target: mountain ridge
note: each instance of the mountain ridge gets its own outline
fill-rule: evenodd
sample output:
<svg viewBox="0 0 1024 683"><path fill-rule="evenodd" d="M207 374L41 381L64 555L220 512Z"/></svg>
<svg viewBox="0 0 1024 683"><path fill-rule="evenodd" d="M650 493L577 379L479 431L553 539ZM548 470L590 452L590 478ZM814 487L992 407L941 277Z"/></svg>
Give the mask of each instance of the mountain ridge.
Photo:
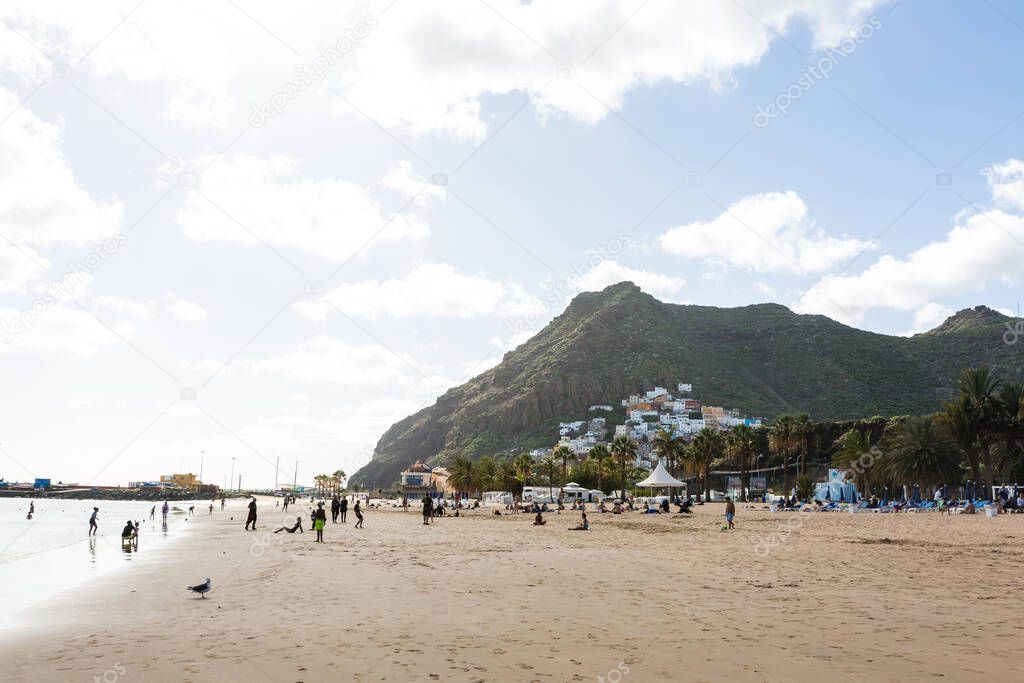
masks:
<svg viewBox="0 0 1024 683"><path fill-rule="evenodd" d="M961 368L981 364L998 364L1006 379L1021 380L1021 362L1002 339L1004 315L982 306L959 312L934 330L911 337L889 336L852 328L824 316L798 314L779 304L763 303L731 308L663 303L630 282L621 282L598 292L581 293L541 331L503 357L501 363L440 396L435 403L395 423L380 437L371 462L353 475L353 482L368 486L392 486L401 470L415 460L443 459L456 454L510 453L555 442L557 422L583 418L590 404L616 403L630 393L690 381L704 403L739 408L748 414L769 418L788 412L807 412L816 420L853 419L872 416L936 411Z"/></svg>

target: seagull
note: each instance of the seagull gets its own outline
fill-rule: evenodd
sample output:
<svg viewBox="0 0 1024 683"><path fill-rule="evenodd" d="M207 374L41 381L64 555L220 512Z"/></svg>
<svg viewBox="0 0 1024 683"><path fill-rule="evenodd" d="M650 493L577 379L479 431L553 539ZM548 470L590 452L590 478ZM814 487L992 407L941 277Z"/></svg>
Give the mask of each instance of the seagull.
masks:
<svg viewBox="0 0 1024 683"><path fill-rule="evenodd" d="M187 587L186 590L196 593L200 593L201 598L205 598L205 593L211 589L211 578L206 578L205 582L201 584Z"/></svg>

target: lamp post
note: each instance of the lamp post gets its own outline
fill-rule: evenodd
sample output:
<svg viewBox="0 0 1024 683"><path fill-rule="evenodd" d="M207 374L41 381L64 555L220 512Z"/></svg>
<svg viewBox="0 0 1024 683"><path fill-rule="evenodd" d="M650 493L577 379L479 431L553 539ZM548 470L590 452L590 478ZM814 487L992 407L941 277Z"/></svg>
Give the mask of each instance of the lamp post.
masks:
<svg viewBox="0 0 1024 683"><path fill-rule="evenodd" d="M230 474L229 483L234 483L234 477L235 457L232 457L231 476Z"/></svg>

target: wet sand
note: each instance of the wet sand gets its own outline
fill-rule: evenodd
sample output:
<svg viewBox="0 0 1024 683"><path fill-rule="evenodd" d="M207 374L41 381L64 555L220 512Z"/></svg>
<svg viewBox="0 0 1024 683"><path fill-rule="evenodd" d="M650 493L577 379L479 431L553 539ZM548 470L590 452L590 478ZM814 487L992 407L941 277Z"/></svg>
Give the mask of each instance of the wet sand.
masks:
<svg viewBox="0 0 1024 683"><path fill-rule="evenodd" d="M313 543L314 533L265 535L285 517L263 502L259 533L243 532L244 511L239 502L224 512L198 515L195 530L165 554L138 561L81 589L72 590L35 611L19 635L0 643L0 677L8 680L283 681L633 681L680 680L784 681L801 680L870 681L1020 679L1024 672L1024 643L1017 624L1024 584L1024 515L987 519L982 516L773 513L739 506L736 531L721 532L723 505L706 505L693 515L590 514L591 532L569 532L579 513L548 514L545 527L533 527L531 515L497 517L482 509L424 527L417 510L367 510L364 530L356 530L350 509L348 525L327 525L324 545ZM210 576L215 586L206 600L183 589ZM287 516L309 511L304 503Z"/></svg>

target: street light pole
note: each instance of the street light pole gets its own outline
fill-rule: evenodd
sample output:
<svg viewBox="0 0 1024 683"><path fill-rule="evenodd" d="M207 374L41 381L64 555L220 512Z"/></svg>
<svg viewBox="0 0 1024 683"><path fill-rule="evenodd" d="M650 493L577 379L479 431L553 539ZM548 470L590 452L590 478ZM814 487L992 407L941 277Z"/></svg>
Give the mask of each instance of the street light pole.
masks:
<svg viewBox="0 0 1024 683"><path fill-rule="evenodd" d="M234 483L234 475L235 457L232 457L232 460L231 475L229 479L229 483Z"/></svg>

